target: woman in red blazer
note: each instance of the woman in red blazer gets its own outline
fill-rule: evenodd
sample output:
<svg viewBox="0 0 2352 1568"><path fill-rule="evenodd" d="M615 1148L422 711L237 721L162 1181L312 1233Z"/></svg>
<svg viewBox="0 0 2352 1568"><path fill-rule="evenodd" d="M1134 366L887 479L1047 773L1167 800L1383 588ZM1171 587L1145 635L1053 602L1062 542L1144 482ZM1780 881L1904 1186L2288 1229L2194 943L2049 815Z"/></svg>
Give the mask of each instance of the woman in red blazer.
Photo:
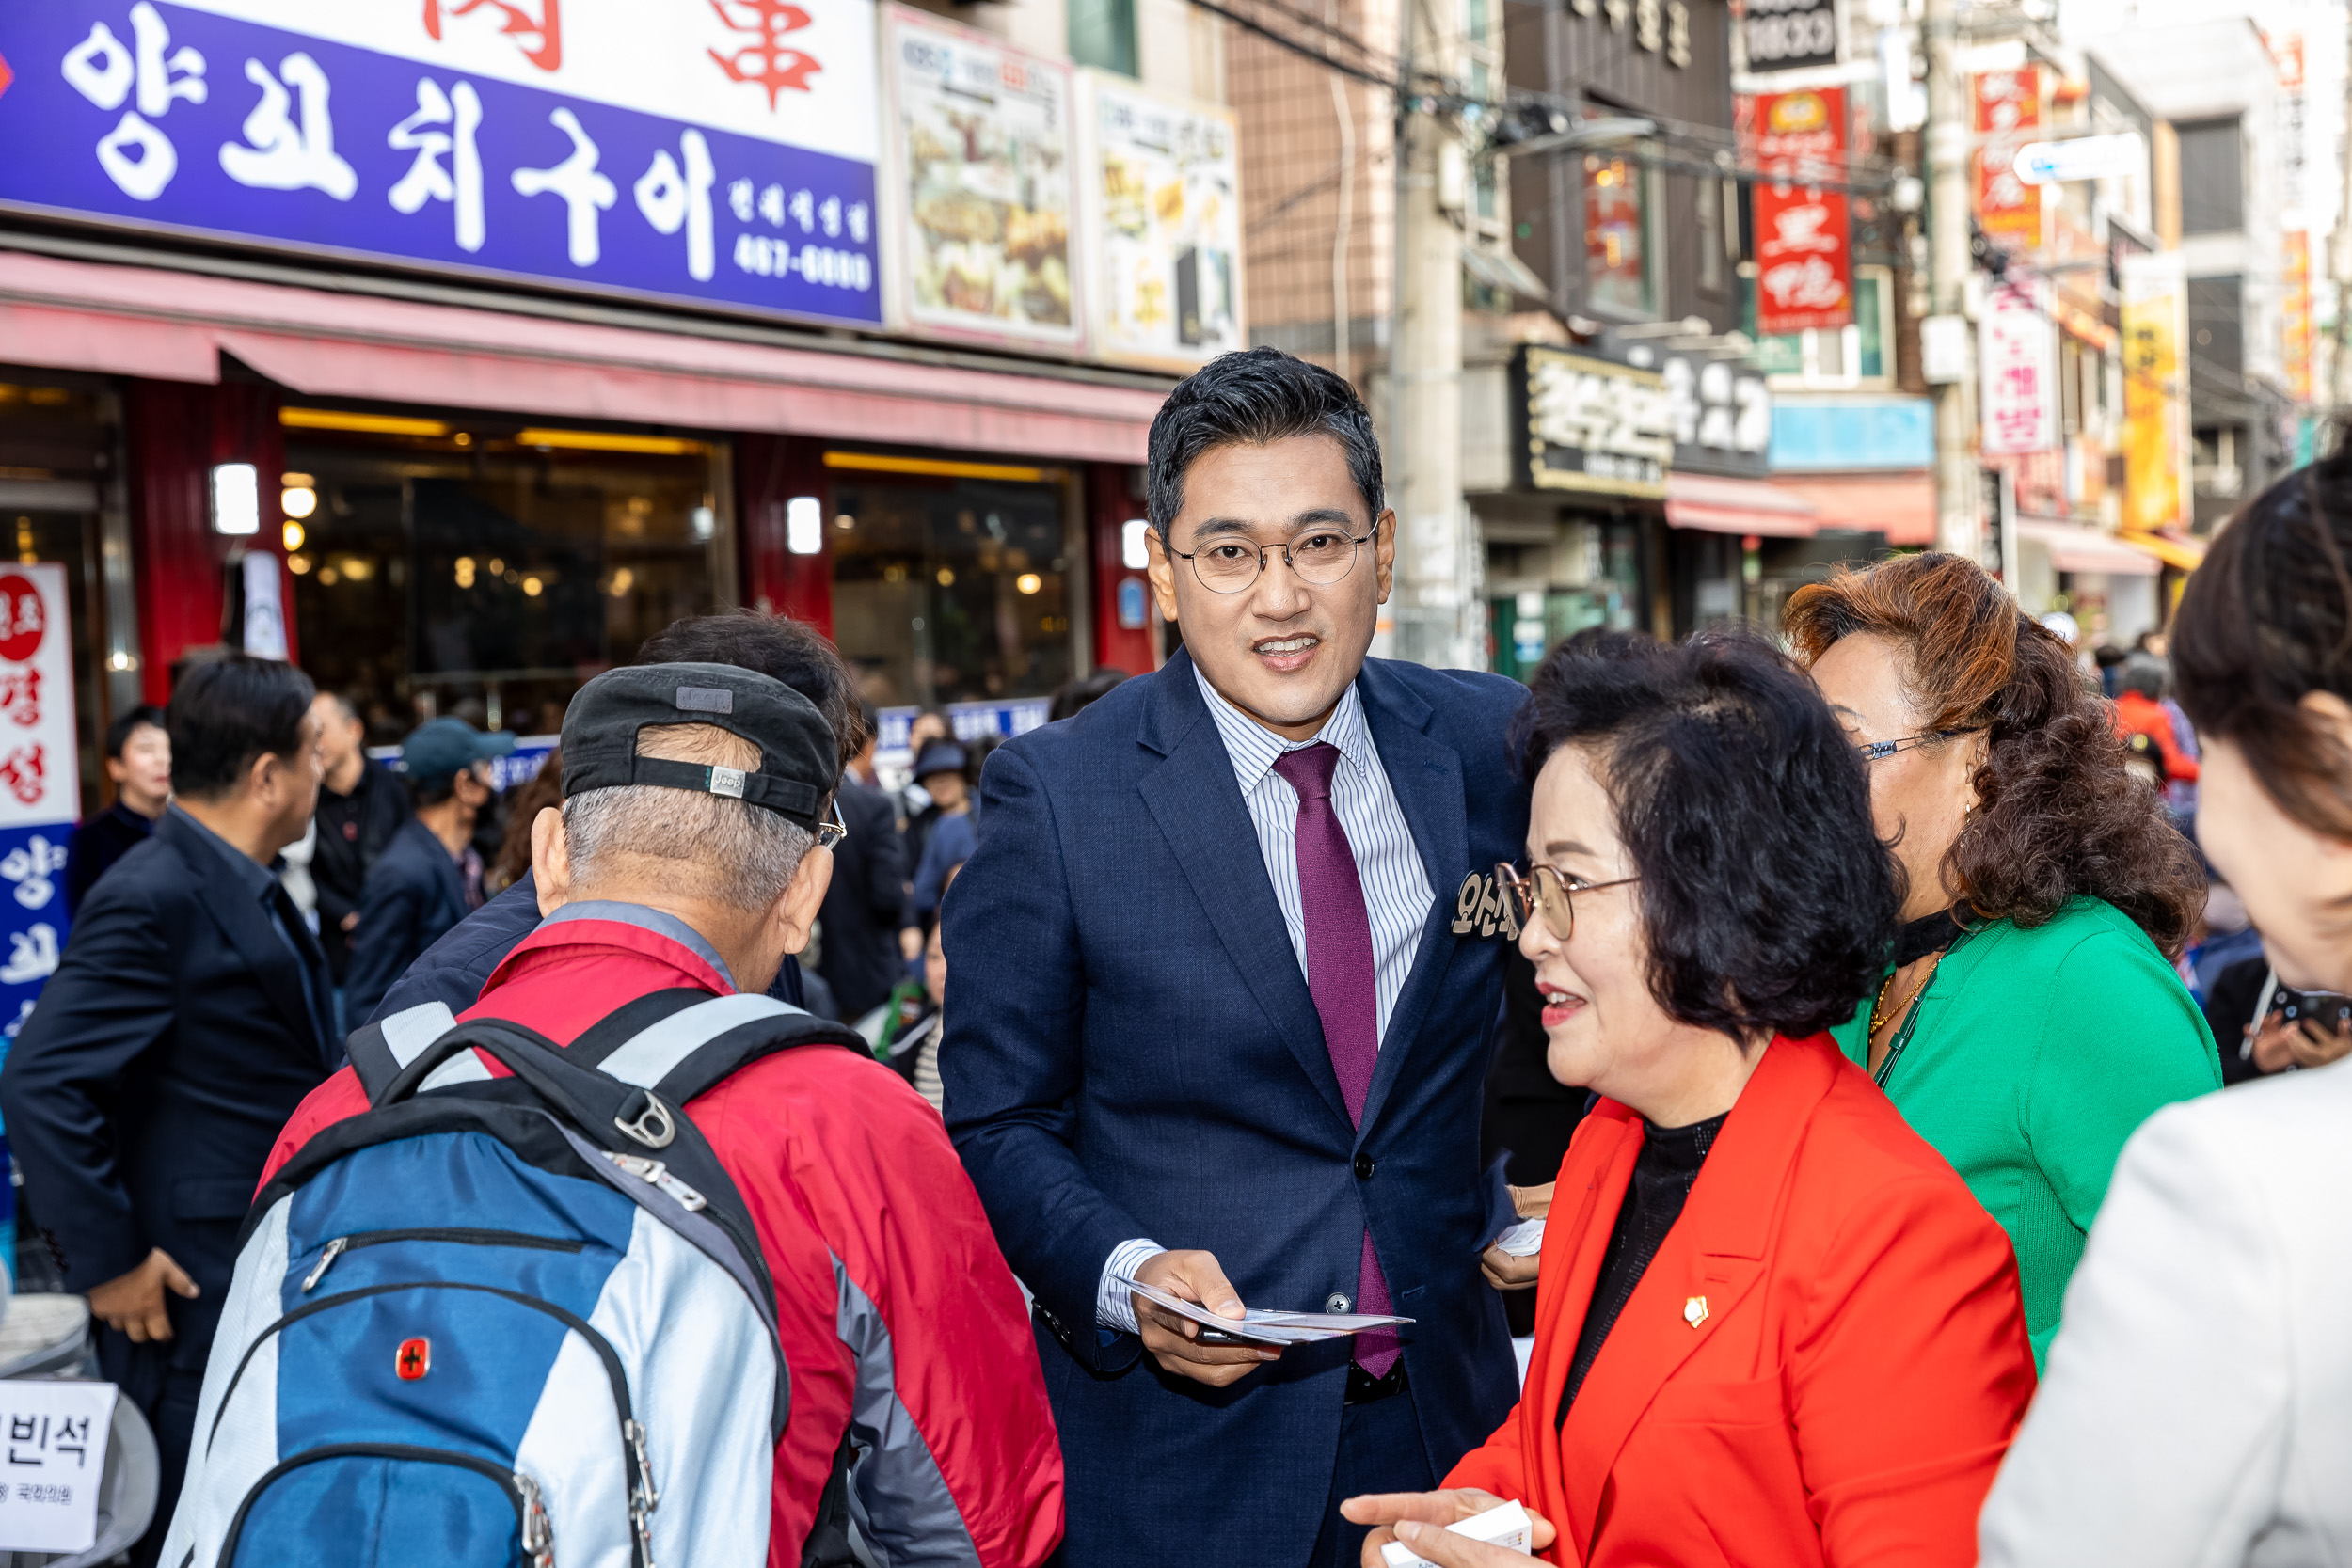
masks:
<svg viewBox="0 0 2352 1568"><path fill-rule="evenodd" d="M1524 724L1532 792L1528 872L1512 872L1523 922L1521 948L1537 966L1550 1067L1603 1097L1575 1134L1553 1194L1541 1254L1535 1350L1520 1404L1432 1494L1364 1497L1346 1505L1357 1522L1392 1525L1414 1550L1443 1568L1503 1568L1526 1560L1437 1528L1511 1498L1539 1516L1537 1546L1549 1561L1625 1568L1972 1565L1976 1515L2035 1385L2010 1244L1952 1171L1823 1033L1866 989L1892 934L1896 876L1871 829L1865 766L1808 682L1761 641L1717 637L1671 647L1627 636L1581 640L1555 651L1535 680ZM1374 1529L1362 1561L1376 1568L1390 1528Z"/></svg>

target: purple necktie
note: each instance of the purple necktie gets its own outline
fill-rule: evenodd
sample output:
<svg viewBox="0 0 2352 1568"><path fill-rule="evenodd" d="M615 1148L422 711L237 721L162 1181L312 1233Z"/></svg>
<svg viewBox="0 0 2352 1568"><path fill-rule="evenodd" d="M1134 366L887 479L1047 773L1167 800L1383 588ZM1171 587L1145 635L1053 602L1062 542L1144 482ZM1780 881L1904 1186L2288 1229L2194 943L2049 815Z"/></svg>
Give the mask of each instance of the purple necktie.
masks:
<svg viewBox="0 0 2352 1568"><path fill-rule="evenodd" d="M1284 752L1273 766L1299 795L1295 845L1310 985L1332 1063L1352 1123L1359 1123L1377 1056L1376 975L1367 907L1354 853L1330 800L1331 778L1342 754L1331 744L1320 743ZM1363 1238L1355 1311L1369 1314L1389 1314L1391 1304L1368 1227ZM1400 1357L1396 1331L1381 1328L1354 1337L1354 1361L1375 1379L1387 1375Z"/></svg>

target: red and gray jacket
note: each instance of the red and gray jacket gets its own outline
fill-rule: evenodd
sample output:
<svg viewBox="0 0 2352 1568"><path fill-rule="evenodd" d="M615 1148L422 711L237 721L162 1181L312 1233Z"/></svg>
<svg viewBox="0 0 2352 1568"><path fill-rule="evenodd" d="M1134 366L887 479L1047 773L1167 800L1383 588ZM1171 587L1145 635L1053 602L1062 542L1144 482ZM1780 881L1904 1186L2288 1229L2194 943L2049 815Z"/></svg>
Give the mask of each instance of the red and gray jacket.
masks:
<svg viewBox="0 0 2352 1568"><path fill-rule="evenodd" d="M775 1289L778 1324L792 1380L791 1417L777 1452L769 1557L773 1568L796 1568L846 1433L851 1439L850 1511L865 1545L882 1568L1036 1568L1062 1534L1063 1465L1025 1303L937 1114L886 1066L853 1052L808 1049L768 1058L740 1071L686 1106L749 1205ZM682 921L643 906L590 902L562 907L499 965L467 1018L502 1018L566 1044L622 1004L659 990L691 986L724 996L737 990L715 951ZM310 1094L280 1134L262 1181L324 1127L366 1109L365 1091L347 1067ZM450 1015L435 1003L436 1019L418 1023L437 1035Z"/></svg>

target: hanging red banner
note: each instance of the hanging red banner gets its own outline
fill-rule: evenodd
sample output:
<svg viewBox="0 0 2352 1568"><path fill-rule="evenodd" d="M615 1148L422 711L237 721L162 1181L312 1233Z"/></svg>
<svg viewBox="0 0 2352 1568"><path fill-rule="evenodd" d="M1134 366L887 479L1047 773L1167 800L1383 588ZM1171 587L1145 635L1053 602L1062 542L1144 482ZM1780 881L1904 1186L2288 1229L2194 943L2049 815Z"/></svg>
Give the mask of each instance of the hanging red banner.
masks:
<svg viewBox="0 0 2352 1568"><path fill-rule="evenodd" d="M2028 185L2017 177L2013 166L2018 148L2043 137L2041 73L2033 64L2014 70L1979 72L1971 78L1972 121L1980 144L1974 156L1974 198L1977 219L1989 239L2010 250L2030 252L2042 245L2043 187Z"/></svg>
<svg viewBox="0 0 2352 1568"><path fill-rule="evenodd" d="M1753 190L1754 250L1756 265L1756 331L1769 336L1820 328L1842 328L1853 321L1850 203L1845 192L1802 182L1807 177L1843 182L1847 176L1848 111L1844 87L1828 87L1757 95L1746 119L1747 139L1758 171L1773 178L1759 180Z"/></svg>

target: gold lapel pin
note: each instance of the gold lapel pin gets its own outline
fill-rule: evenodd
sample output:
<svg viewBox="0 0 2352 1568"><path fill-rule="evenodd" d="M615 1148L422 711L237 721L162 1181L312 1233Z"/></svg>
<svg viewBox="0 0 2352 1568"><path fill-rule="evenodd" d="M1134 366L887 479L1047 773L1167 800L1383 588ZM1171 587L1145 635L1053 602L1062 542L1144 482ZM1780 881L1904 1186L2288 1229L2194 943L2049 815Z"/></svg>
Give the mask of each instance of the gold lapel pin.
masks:
<svg viewBox="0 0 2352 1568"><path fill-rule="evenodd" d="M1708 1317L1707 1298L1701 1294L1687 1298L1682 1314L1684 1321L1693 1329L1700 1327Z"/></svg>

